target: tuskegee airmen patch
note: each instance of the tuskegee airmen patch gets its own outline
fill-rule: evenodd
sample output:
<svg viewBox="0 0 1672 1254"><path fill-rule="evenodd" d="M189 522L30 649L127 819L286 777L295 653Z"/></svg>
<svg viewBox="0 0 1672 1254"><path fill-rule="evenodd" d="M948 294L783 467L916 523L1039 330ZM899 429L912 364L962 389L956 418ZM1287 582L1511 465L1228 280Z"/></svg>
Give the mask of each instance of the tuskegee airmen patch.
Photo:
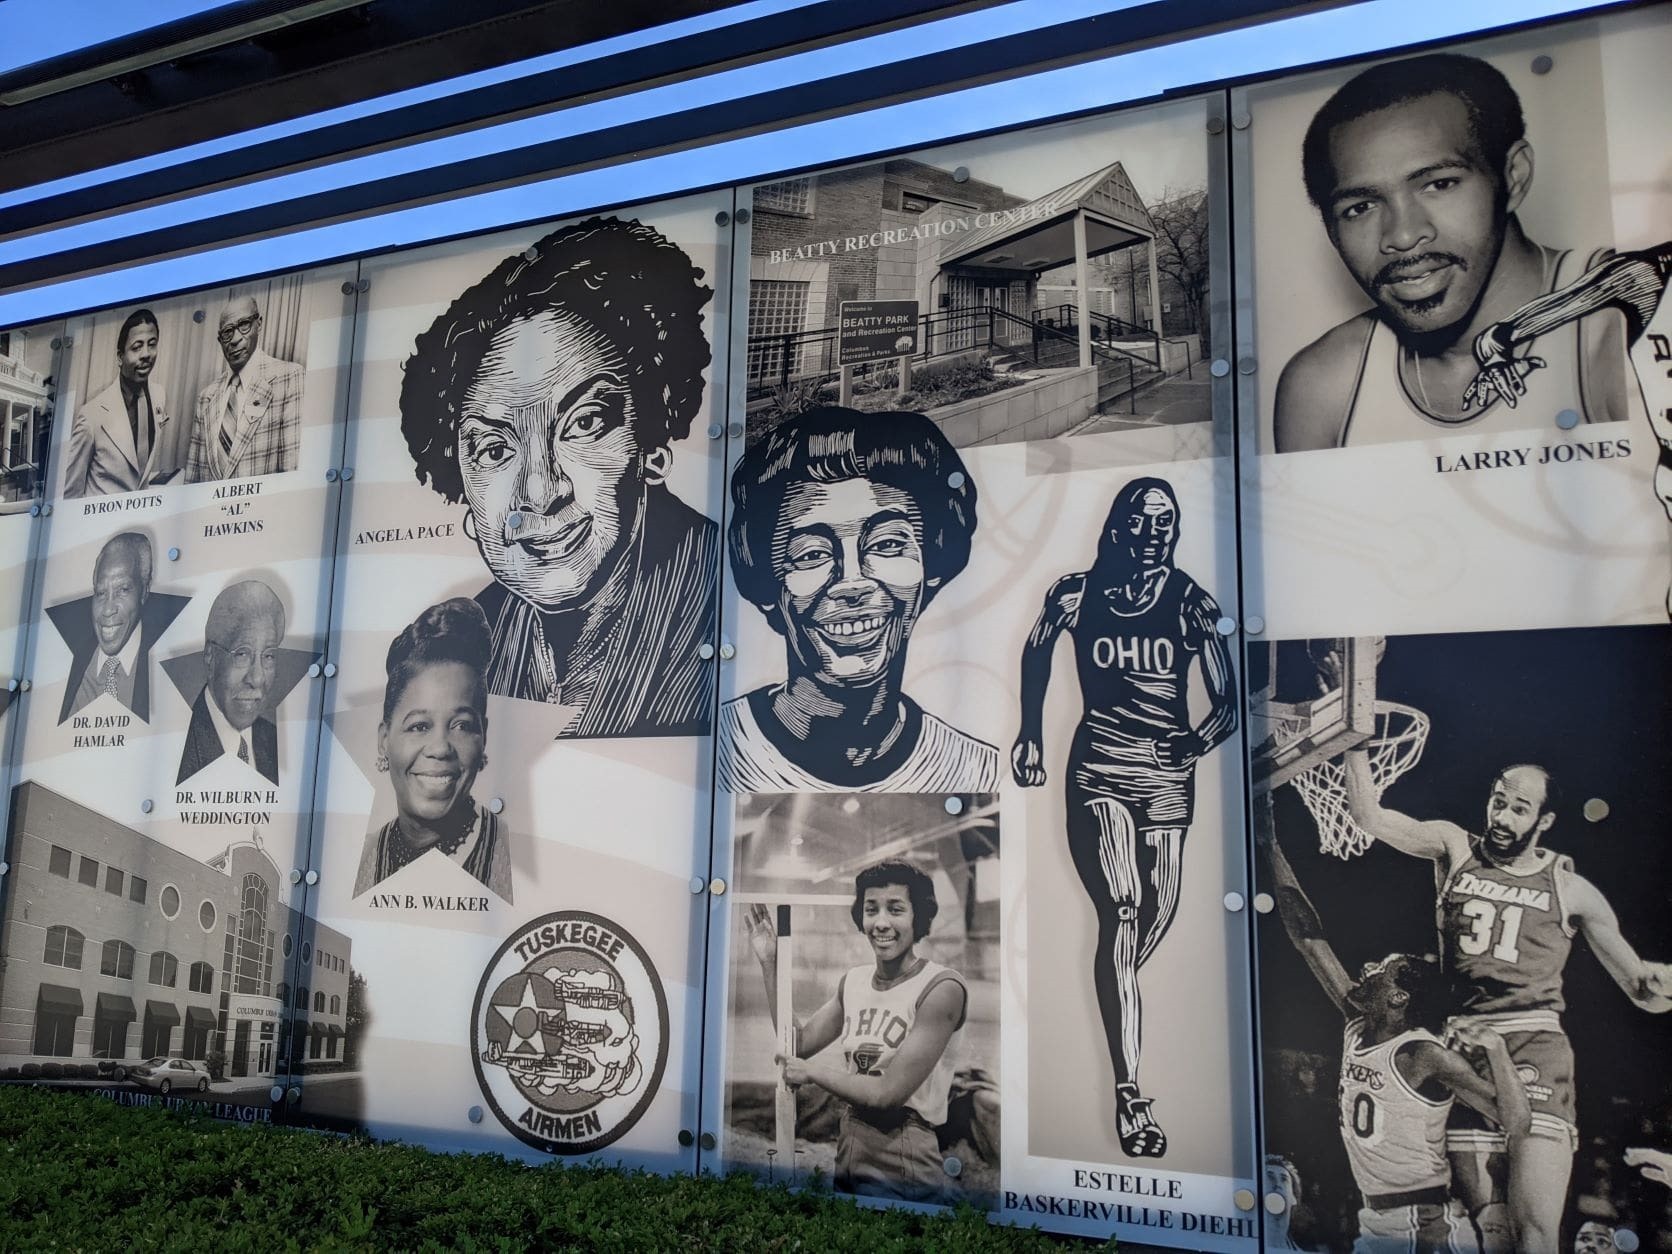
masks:
<svg viewBox="0 0 1672 1254"><path fill-rule="evenodd" d="M669 1044L668 1008L661 981L642 946L613 922L585 911L550 912L523 926L500 946L479 984L472 1011L472 1053L478 1084L497 1118L522 1141L550 1154L588 1154L611 1144L634 1125L651 1103L663 1076Z"/></svg>

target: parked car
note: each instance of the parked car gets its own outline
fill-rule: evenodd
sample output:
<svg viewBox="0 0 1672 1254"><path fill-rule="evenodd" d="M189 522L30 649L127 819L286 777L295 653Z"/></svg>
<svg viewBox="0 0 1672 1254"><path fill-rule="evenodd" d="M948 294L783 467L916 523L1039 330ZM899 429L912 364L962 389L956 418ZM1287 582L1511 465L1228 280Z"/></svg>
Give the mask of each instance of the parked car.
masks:
<svg viewBox="0 0 1672 1254"><path fill-rule="evenodd" d="M210 1076L204 1064L196 1061L175 1058L157 1057L128 1067L128 1078L141 1086L166 1094L175 1088L195 1089L200 1092L207 1090L210 1084Z"/></svg>

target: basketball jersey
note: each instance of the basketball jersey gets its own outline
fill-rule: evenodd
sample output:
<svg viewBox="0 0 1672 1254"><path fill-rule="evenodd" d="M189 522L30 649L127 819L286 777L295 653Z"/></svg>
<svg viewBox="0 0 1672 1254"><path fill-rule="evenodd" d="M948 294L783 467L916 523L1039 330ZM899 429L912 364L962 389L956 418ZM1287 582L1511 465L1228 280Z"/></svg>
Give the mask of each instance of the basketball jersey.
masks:
<svg viewBox="0 0 1672 1254"><path fill-rule="evenodd" d="M1523 380L1526 390L1512 409L1499 398L1457 416L1434 417L1407 386L1399 371L1401 348L1398 338L1379 316L1368 315L1372 328L1363 348L1357 380L1339 442L1342 447L1409 440L1425 435L1439 437L1453 434L1513 431L1548 424L1552 415L1571 409L1588 422L1596 419L1587 410L1583 385L1583 318L1555 328L1518 349L1518 355L1540 357L1546 365L1529 373ZM1570 250L1559 254L1544 292L1554 291L1574 281L1590 267L1586 260Z"/></svg>
<svg viewBox="0 0 1672 1254"><path fill-rule="evenodd" d="M948 979L956 983L964 993L964 1005L954 1035L926 1078L901 1105L917 1113L927 1123L935 1127L946 1121L948 1098L957 1058L957 1030L962 1028L968 1007L968 992L961 975L942 965L926 959L919 971L882 990L875 986L876 967L872 964L855 967L844 975L838 990L844 1017L842 1047L848 1073L883 1076L915 1024L922 1001L935 986Z"/></svg>
<svg viewBox="0 0 1672 1254"><path fill-rule="evenodd" d="M1355 1181L1366 1198L1450 1185L1450 1174L1445 1145L1446 1124L1454 1100L1449 1096L1437 1101L1425 1098L1407 1083L1395 1067L1395 1056L1402 1047L1414 1041L1440 1042L1432 1033L1421 1029L1410 1030L1374 1046L1362 1047L1363 1019L1353 1019L1345 1026L1339 1088L1339 1128Z"/></svg>
<svg viewBox="0 0 1672 1254"><path fill-rule="evenodd" d="M1188 678L1191 661L1198 647L1185 628L1184 609L1203 595L1186 573L1170 567L1162 586L1148 607L1124 613L1104 590L1091 586L1091 573L1070 625L1074 640L1078 674L1088 723L1136 737L1160 740L1191 728L1188 706Z"/></svg>
<svg viewBox="0 0 1672 1254"><path fill-rule="evenodd" d="M1534 1010L1563 1011L1563 975L1575 932L1563 903L1563 885L1574 873L1570 858L1545 851L1536 868L1524 873L1510 872L1483 861L1472 851L1451 872L1440 891L1438 917L1444 967L1469 985L1464 1008L1471 1014Z"/></svg>

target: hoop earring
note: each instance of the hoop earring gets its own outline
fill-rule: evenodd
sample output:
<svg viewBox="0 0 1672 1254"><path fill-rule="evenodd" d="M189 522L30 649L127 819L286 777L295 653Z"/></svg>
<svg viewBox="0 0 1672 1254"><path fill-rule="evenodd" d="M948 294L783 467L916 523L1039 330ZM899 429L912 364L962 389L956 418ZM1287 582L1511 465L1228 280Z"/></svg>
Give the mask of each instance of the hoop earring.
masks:
<svg viewBox="0 0 1672 1254"><path fill-rule="evenodd" d="M477 539L473 513L467 508L466 512L463 518L462 528L467 537L473 540Z"/></svg>
<svg viewBox="0 0 1672 1254"><path fill-rule="evenodd" d="M663 445L645 455L644 468L646 482L653 485L659 485L665 482L671 469L672 451Z"/></svg>
<svg viewBox="0 0 1672 1254"><path fill-rule="evenodd" d="M386 756L380 753L375 762L376 769L380 772L387 773L390 767L389 761Z"/></svg>

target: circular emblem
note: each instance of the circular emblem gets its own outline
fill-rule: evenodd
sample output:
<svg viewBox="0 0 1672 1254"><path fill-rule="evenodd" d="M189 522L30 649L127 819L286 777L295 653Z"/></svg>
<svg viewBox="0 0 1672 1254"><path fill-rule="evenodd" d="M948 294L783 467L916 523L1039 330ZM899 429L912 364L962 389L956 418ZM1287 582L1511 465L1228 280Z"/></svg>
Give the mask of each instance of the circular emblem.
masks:
<svg viewBox="0 0 1672 1254"><path fill-rule="evenodd" d="M523 926L500 946L480 981L472 1011L472 1055L479 1086L495 1114L521 1141L552 1154L588 1154L612 1143L636 1123L657 1093L666 1063L669 1037L668 1009L661 981L641 945L612 921L584 911L560 911L543 916Z"/></svg>

